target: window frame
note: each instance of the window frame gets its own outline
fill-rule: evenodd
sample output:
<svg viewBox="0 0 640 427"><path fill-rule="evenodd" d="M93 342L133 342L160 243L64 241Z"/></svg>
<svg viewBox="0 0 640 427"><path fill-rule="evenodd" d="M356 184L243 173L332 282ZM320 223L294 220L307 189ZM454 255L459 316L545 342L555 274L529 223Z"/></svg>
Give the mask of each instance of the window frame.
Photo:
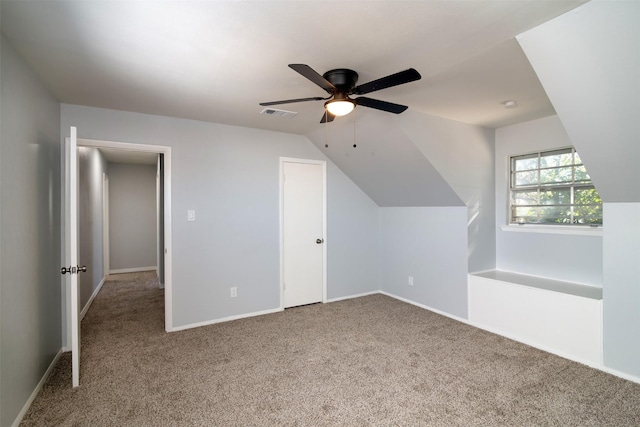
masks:
<svg viewBox="0 0 640 427"><path fill-rule="evenodd" d="M581 228L601 228L603 224L603 210L602 203L576 204L575 200L576 190L595 190L597 195L597 190L574 146L544 149L522 154L508 155L507 160L507 227L520 226L546 227ZM567 208L569 215L567 222L545 222L541 214L542 208ZM596 217L594 222L580 222L574 217L576 208L599 207L600 215ZM541 182L543 171L562 170L570 167L571 180ZM542 193L556 191L559 198L561 193L566 191L569 198L569 203L560 201L556 203L544 203L541 199ZM537 221L518 220L516 213L518 207L536 209L536 215ZM555 152L557 155L570 154L571 160L569 164L558 163L553 165L543 164L542 159L551 157ZM531 196L535 192L536 204L516 204L516 197L518 193L523 194L529 192ZM529 184L525 183L518 185L517 180L518 174L523 175L532 171L535 175L535 183ZM536 167L518 170L516 164L517 160L536 159ZM589 180L576 179L576 170L581 166Z"/></svg>

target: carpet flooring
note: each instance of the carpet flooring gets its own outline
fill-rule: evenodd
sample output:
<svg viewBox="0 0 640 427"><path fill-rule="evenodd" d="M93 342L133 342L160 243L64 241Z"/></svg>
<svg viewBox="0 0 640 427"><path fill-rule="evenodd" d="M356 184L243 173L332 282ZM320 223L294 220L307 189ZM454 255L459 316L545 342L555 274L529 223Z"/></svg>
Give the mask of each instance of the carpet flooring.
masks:
<svg viewBox="0 0 640 427"><path fill-rule="evenodd" d="M71 389L70 353L64 354L23 420L22 426L462 426L640 426L640 385L598 371L379 294L378 295L289 309L282 312L166 334L163 328L163 291L159 289L153 273L110 275L82 323L81 386Z"/></svg>

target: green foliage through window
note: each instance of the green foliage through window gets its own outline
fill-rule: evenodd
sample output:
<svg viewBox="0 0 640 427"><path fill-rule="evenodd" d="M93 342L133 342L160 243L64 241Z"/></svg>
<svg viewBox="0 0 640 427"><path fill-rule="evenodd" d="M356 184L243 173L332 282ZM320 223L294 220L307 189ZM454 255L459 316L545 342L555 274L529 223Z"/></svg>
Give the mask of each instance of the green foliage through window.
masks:
<svg viewBox="0 0 640 427"><path fill-rule="evenodd" d="M599 225L603 224L602 213L602 202L578 154L573 147L510 157L510 223L517 223L579 225Z"/></svg>

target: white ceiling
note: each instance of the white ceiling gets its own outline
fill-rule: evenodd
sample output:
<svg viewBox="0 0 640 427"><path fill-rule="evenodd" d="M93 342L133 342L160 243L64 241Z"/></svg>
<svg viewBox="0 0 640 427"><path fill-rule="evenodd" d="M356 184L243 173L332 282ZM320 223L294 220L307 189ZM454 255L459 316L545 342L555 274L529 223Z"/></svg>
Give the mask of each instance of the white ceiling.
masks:
<svg viewBox="0 0 640 427"><path fill-rule="evenodd" d="M61 102L304 134L317 130L323 109L321 102L296 103L277 107L300 113L292 119L260 115L259 102L325 95L324 91L286 66L290 63L306 63L321 74L332 68L350 68L360 73L360 84L412 67L423 75L420 81L371 93L366 96L408 105L418 111L485 127L498 127L555 114L550 103L514 36L580 5L584 0L458 1L16 1L1 0L2 32ZM502 102L512 99L518 102L518 109L504 109Z"/></svg>

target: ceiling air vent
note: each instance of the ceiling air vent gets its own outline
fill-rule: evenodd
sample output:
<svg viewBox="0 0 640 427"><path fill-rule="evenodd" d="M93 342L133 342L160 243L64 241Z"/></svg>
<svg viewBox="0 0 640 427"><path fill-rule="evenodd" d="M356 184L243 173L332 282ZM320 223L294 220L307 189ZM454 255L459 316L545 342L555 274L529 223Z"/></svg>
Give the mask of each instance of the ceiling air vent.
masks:
<svg viewBox="0 0 640 427"><path fill-rule="evenodd" d="M298 114L299 113L295 112L270 108L266 108L262 110L260 114L282 117L287 118L291 118Z"/></svg>

